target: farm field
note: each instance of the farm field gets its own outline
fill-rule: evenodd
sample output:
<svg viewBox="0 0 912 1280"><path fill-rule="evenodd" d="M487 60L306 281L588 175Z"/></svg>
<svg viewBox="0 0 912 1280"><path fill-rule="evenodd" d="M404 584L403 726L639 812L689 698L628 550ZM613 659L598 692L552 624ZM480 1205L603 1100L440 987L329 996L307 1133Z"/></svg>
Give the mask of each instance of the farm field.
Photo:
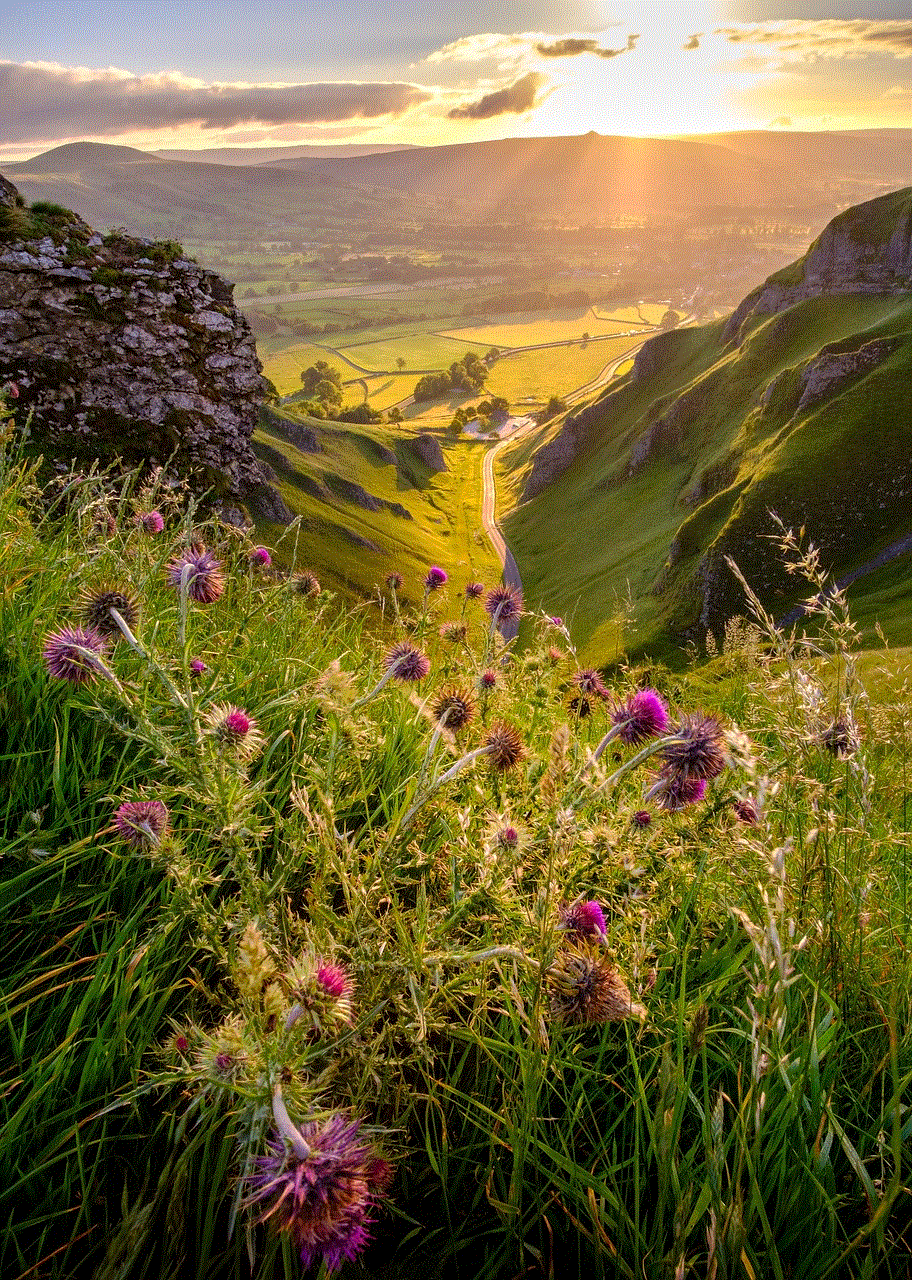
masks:
<svg viewBox="0 0 912 1280"><path fill-rule="evenodd" d="M322 347L309 343L280 338L259 342L259 354L263 367L264 375L272 381L281 396L301 389L300 373L321 358L340 370L344 380L355 372ZM276 349L270 351L269 346L274 344ZM282 347L277 343L286 343Z"/></svg>
<svg viewBox="0 0 912 1280"><path fill-rule="evenodd" d="M577 308L572 310L519 313L517 317L481 326L461 328L445 331L445 336L461 341L476 342L486 346L515 347L579 339L587 331L591 336L612 334L631 321L626 318L620 318L613 312L599 315L591 308ZM642 324L633 308L633 321Z"/></svg>
<svg viewBox="0 0 912 1280"><path fill-rule="evenodd" d="M388 370L395 368L397 358L405 359L407 368L423 371L443 369L462 357L467 350L474 349L480 357L489 347L462 339L457 340L424 331L409 333L402 333L394 337L335 347L344 355L357 364L369 369Z"/></svg>
<svg viewBox="0 0 912 1280"><path fill-rule="evenodd" d="M503 396L512 404L531 401L545 403L551 395L566 395L597 376L602 369L641 341L641 337L620 337L584 345L548 348L501 357L492 367L486 387L487 393Z"/></svg>

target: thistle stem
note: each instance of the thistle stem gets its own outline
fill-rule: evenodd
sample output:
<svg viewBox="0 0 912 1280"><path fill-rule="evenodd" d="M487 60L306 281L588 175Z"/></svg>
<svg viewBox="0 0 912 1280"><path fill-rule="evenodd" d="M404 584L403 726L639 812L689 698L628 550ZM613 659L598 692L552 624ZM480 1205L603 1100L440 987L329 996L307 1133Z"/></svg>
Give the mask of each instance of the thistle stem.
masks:
<svg viewBox="0 0 912 1280"><path fill-rule="evenodd" d="M283 1100L281 1086L278 1082L273 1090L272 1109L277 1128L290 1144L296 1156L303 1161L311 1156L311 1148L304 1140L300 1131L292 1121Z"/></svg>

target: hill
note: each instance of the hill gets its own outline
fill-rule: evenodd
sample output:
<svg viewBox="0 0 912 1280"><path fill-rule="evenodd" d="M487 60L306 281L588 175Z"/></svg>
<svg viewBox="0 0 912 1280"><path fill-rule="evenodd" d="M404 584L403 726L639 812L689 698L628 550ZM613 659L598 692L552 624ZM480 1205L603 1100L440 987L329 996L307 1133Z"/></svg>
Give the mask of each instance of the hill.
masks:
<svg viewBox="0 0 912 1280"><path fill-rule="evenodd" d="M408 149L416 144L407 143L385 144L327 144L286 147L229 147L193 149L161 149L154 154L164 159L197 162L247 166L280 162L284 160L308 157L315 158L336 158L371 154Z"/></svg>
<svg viewBox="0 0 912 1280"><path fill-rule="evenodd" d="M912 480L909 458L912 414L912 188L849 209L831 223L802 259L764 282L727 318L705 327L663 334L644 345L626 379L548 434L532 458L518 449L504 461L522 476L522 502L505 525L529 593L550 610L574 616L590 657L605 660L613 651L616 628L605 620L628 587L634 598L636 646L669 654L680 644L721 628L744 605L741 589L725 564L726 555L738 562L775 614L788 612L801 590L777 564L765 538L774 532L771 509L788 525L804 528L838 578L886 556L908 536ZM912 572L907 554L891 571L891 599L884 620L897 640L910 636ZM854 590L862 594L869 581L863 572Z"/></svg>

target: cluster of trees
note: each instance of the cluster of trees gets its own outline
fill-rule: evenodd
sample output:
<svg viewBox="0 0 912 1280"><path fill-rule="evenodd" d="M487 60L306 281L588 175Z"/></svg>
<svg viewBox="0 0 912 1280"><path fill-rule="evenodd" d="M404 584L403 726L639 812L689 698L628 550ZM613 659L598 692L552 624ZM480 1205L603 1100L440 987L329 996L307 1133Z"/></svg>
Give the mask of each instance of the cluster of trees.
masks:
<svg viewBox="0 0 912 1280"><path fill-rule="evenodd" d="M453 362L448 370L425 375L416 384L413 395L416 402L430 400L448 394L452 389L479 392L483 387L489 372L486 364L476 353L469 351L460 360Z"/></svg>
<svg viewBox="0 0 912 1280"><path fill-rule="evenodd" d="M463 314L467 315L577 307L589 307L594 299L586 289L578 289L559 294L553 294L548 290L533 290L492 295L487 298L467 302L463 308Z"/></svg>
<svg viewBox="0 0 912 1280"><path fill-rule="evenodd" d="M477 419L482 431L488 431L495 425L494 420L505 418L509 413L510 406L506 398L499 396L494 396L489 399L484 399L476 405L471 405L457 409L448 427L448 431L451 435L459 436L468 423Z"/></svg>
<svg viewBox="0 0 912 1280"><path fill-rule="evenodd" d="M379 422L383 415L366 402L357 405L342 407L343 392L341 374L324 360L319 360L300 374L304 398L300 405L310 417L356 423Z"/></svg>
<svg viewBox="0 0 912 1280"><path fill-rule="evenodd" d="M539 422L545 422L556 416L568 408L568 403L562 398L556 395L552 395L549 399L546 405L536 416Z"/></svg>

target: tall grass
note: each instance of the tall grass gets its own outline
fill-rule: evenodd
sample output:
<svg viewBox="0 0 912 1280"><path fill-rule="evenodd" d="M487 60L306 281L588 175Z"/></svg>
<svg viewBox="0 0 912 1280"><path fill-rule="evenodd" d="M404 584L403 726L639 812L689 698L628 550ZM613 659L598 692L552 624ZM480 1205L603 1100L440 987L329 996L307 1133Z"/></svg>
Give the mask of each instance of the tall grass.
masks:
<svg viewBox="0 0 912 1280"><path fill-rule="evenodd" d="M362 1118L371 1141L395 1167L394 1181L356 1275L685 1277L899 1277L909 1273L909 1091L908 696L871 706L857 680L853 633L839 594L820 597L820 632L811 650L755 622L734 627L717 657L685 676L630 668L611 693L618 700L648 678L680 711L712 710L726 722L728 766L700 803L638 823L650 765L624 772L629 747L590 762L614 704L598 701L584 720L569 711L576 659L567 634L538 618L522 653L492 642L490 618L453 583L429 598L430 616L400 615L387 596L346 613L333 597L296 595L294 580L252 570L244 535L209 521L160 483L69 475L47 490L10 445L0 490L3 833L2 1275L13 1277L291 1277L302 1270L289 1239L255 1223L246 1203L250 1172L265 1149L277 1086L297 1124L340 1110ZM115 677L77 688L47 675L40 656L45 635L77 617L79 587L124 585L142 602L136 647L120 640L108 660ZM607 930L584 954L627 984L632 1017L568 1019L557 980L569 950L561 908L580 899L600 902ZM196 539L222 560L228 584L219 601L199 606L166 581L167 564ZM515 768L495 773L484 755L442 784L443 775L502 718L519 727L526 754ZM378 682L387 647L406 638L427 648L432 674L413 686L394 680L360 708L352 705ZM144 797L168 805L172 828L159 842L123 840L112 820L118 805ZM460 735L434 724L433 704L446 682L478 701L475 721ZM230 704L255 717L263 745L247 758L212 730ZM318 959L335 962L354 982L351 1012L319 1001L311 981ZM149 536L134 518L154 506L166 516L165 532ZM813 581L820 568L784 533L785 551ZM465 616L466 637L437 635L440 623ZM486 665L497 673L493 691L476 688ZM834 723L849 735L834 749Z"/></svg>

